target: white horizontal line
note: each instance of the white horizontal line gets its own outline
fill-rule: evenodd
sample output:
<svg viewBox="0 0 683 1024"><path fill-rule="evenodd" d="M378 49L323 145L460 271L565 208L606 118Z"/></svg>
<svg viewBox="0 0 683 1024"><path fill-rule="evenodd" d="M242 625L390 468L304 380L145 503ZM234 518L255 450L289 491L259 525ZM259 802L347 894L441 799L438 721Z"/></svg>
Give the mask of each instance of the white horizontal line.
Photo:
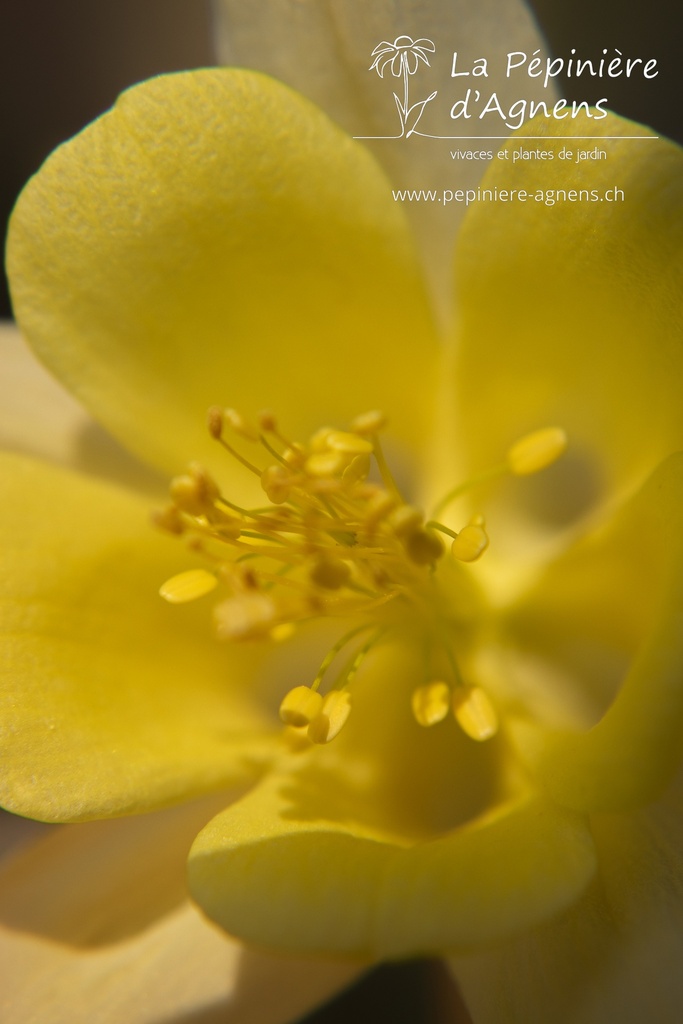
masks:
<svg viewBox="0 0 683 1024"><path fill-rule="evenodd" d="M419 137L426 137L438 140L451 141L480 140L506 140L512 142L522 139L532 139L539 142L560 141L583 141L588 140L597 142L609 140L655 140L661 137L650 135L640 136L569 136L565 137L559 136L519 136L513 137L509 135L503 136L430 136L422 135ZM357 140L393 140L400 137L366 136L353 136Z"/></svg>

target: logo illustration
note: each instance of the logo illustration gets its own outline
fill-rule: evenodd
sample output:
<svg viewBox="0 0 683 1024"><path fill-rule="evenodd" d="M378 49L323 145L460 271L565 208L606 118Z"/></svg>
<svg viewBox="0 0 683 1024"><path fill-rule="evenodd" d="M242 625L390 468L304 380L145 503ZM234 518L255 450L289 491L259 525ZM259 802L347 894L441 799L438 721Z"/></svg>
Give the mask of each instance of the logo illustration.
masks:
<svg viewBox="0 0 683 1024"><path fill-rule="evenodd" d="M408 36L403 35L396 38L393 43L381 41L372 52L374 60L369 69L376 71L382 79L388 67L394 77L403 79L403 94L402 98L395 92L393 93L399 114L401 130L398 136L387 136L393 138L408 137L415 132L418 123L428 103L438 94L435 90L425 99L409 104L409 77L416 73L421 62L430 67L428 54L436 52L434 42L425 38L414 40Z"/></svg>

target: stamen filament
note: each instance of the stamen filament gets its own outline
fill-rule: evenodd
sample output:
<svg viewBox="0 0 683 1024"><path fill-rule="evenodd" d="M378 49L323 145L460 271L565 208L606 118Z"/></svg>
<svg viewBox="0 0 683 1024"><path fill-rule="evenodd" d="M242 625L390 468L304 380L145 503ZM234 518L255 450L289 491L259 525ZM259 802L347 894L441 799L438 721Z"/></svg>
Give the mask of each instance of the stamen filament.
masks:
<svg viewBox="0 0 683 1024"><path fill-rule="evenodd" d="M403 502L402 496L389 467L384 455L379 436L376 432L372 437L373 451L382 480L387 488L399 501Z"/></svg>
<svg viewBox="0 0 683 1024"><path fill-rule="evenodd" d="M449 536L454 539L457 539L458 535L457 533L436 520L430 520L425 525L425 529L433 529L441 532Z"/></svg>
<svg viewBox="0 0 683 1024"><path fill-rule="evenodd" d="M434 507L432 513L435 518L440 516L447 507L449 505L460 496L473 488L496 478L507 474L510 470L507 463L503 463L481 473L458 485L446 494Z"/></svg>
<svg viewBox="0 0 683 1024"><path fill-rule="evenodd" d="M312 690L317 691L328 669L338 654L344 646L358 634L372 627L372 624L365 624L351 630L343 636L332 647L325 657L311 686Z"/></svg>
<svg viewBox="0 0 683 1024"><path fill-rule="evenodd" d="M334 684L334 689L339 689L349 686L355 677L366 657L372 648L387 631L387 627L382 627L373 634L362 646L356 653L351 660L348 669L344 669Z"/></svg>
<svg viewBox="0 0 683 1024"><path fill-rule="evenodd" d="M291 470L291 466L284 458L267 440L263 434L259 434L259 441L268 452L282 465L289 470Z"/></svg>
<svg viewBox="0 0 683 1024"><path fill-rule="evenodd" d="M227 452L239 461L243 466L253 473L260 477L262 476L263 470L259 469L235 449L222 437L215 438Z"/></svg>

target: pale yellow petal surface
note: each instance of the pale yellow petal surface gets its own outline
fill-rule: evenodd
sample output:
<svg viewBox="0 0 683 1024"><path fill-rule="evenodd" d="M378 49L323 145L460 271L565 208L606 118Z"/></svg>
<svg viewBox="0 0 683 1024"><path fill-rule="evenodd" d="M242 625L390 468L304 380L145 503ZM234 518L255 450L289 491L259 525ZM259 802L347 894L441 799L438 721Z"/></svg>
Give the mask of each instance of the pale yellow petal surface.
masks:
<svg viewBox="0 0 683 1024"><path fill-rule="evenodd" d="M373 50L383 39L391 43L399 34L434 42L435 50L429 53L429 67L421 63L409 86L410 103L425 99L435 90L437 95L428 103L419 126L423 132L444 136L506 134L508 129L492 132L488 119L470 119L464 132L450 116L451 104L467 90L453 88L472 79L451 79L454 48L459 52L458 72L470 71L474 58L485 54L488 60L487 90L496 92L504 106L524 98L546 99L553 89L544 90L538 78L505 76L507 52L545 53L543 39L526 5L518 0L480 0L475 5L468 0L396 0L389 4L354 0L328 4L309 0L216 0L219 55L224 63L253 67L273 75L312 99L352 136L382 136L366 143L398 188L454 189L475 187L486 167L486 159L451 160L448 143L414 135L408 140L397 136L400 130L393 90L402 96L402 83L386 73L382 79L371 67ZM422 258L437 306L445 313L449 310L452 286L450 279L453 243L465 209L462 204L445 207L437 203L405 203L405 211L416 233ZM496 143L475 141L464 143L452 142L453 148L485 153Z"/></svg>
<svg viewBox="0 0 683 1024"><path fill-rule="evenodd" d="M461 348L456 390L471 468L479 471L497 463L510 445L528 431L550 426L562 427L568 435L569 449L557 465L538 476L539 486L551 491L556 522L570 520L598 496L638 483L665 456L683 444L683 415L679 386L683 369L681 278L683 267L682 224L683 154L679 148L638 126L611 115L601 120L580 117L549 122L542 117L525 126L508 144L509 160L495 161L481 187L507 191L508 199L471 205L460 239L456 269L462 309L460 330ZM552 152L553 159L512 160L514 150ZM515 481L510 493L529 501L530 492L525 481ZM548 197L546 201L511 199L511 189ZM605 159L575 161L578 150L605 152ZM500 518L492 513L487 519L493 535ZM590 136L585 140L560 141L559 135ZM559 159L564 146L574 154L574 161Z"/></svg>
<svg viewBox="0 0 683 1024"><path fill-rule="evenodd" d="M194 844L190 861L191 891L209 914L231 933L263 947L397 957L464 946L504 935L550 915L576 897L589 879L594 867L591 839L581 818L512 788L505 776L505 748L500 737L481 745L466 737L452 716L426 730L415 720L411 705L412 688L420 672L419 644L391 642L373 652L353 685L352 714L333 742L301 754L209 824Z"/></svg>
<svg viewBox="0 0 683 1024"><path fill-rule="evenodd" d="M679 1024L683 1002L683 977L679 968L683 954L683 864L682 803L680 779L662 801L643 810L627 814L596 815L592 823L601 865L600 874L582 899L560 918L496 948L454 960L452 966L476 1024L602 1024L606 1022Z"/></svg>
<svg viewBox="0 0 683 1024"><path fill-rule="evenodd" d="M218 457L204 427L206 409L213 404L236 406L250 417L265 406L274 409L286 433L305 436L326 421L342 427L351 416L380 405L394 421L395 432L406 442L418 443L424 434L435 367L435 341L407 228L383 174L361 145L354 143L308 101L265 76L243 71L215 69L155 78L124 93L114 109L54 153L24 191L13 216L8 245L9 274L17 318L38 355L103 424L131 450L167 472L178 472L188 460Z"/></svg>
<svg viewBox="0 0 683 1024"><path fill-rule="evenodd" d="M504 937L558 912L578 897L593 874L595 862L590 833L579 817L540 800L522 801L452 833L414 846L389 833L357 821L350 806L339 816L338 804L320 813L319 793L306 802L313 773L298 778L295 772L289 777L273 776L204 829L193 846L190 862L190 890L208 914L230 933L260 946L299 952L337 952L384 958L459 949Z"/></svg>
<svg viewBox="0 0 683 1024"><path fill-rule="evenodd" d="M569 552L547 575L521 612L518 626L527 635L546 636L548 653L567 660L587 690L593 689L595 705L606 712L590 731L547 739L538 766L539 776L556 799L581 809L614 809L650 801L665 787L683 757L683 688L680 683L683 654L683 547L680 524L683 513L683 454L666 459L608 529Z"/></svg>
<svg viewBox="0 0 683 1024"><path fill-rule="evenodd" d="M233 1024L279 1024L301 1015L354 977L357 966L337 963L317 964L247 952L206 921L184 896L185 856L193 834L219 804L216 796L196 804L145 816L64 827L8 863L0 873L0 1016L14 1024L121 1024L159 1024L197 1019Z"/></svg>
<svg viewBox="0 0 683 1024"><path fill-rule="evenodd" d="M2 803L14 811L46 820L73 820L145 810L252 775L264 753L262 737L273 726L256 710L246 682L258 663L249 652L222 647L212 639L208 608L173 608L158 596L159 585L175 570L191 567L180 545L151 528L147 503L122 490L18 457L6 456L1 459L2 499L0 506L2 569L0 576L3 773L0 788Z"/></svg>

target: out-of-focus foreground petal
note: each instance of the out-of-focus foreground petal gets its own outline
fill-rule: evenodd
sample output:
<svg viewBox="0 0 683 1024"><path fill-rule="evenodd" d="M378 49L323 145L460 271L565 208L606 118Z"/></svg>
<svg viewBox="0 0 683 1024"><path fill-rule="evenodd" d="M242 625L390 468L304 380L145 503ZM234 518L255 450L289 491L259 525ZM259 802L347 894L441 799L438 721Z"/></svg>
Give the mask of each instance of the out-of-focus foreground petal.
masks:
<svg viewBox="0 0 683 1024"><path fill-rule="evenodd" d="M508 131L501 120L499 130L492 130L489 120L455 121L448 116L454 99L467 91L464 87L451 97L453 52L458 51L458 72L470 71L475 60L485 55L488 60L487 92L496 92L505 109L522 98L540 100L549 98L538 79L505 76L507 51L544 52L542 37L526 5L518 0L482 0L476 4L463 0L397 0L391 4L352 0L321 5L315 0L253 0L247 6L240 0L216 0L218 54L223 62L264 70L311 98L352 136L390 136L396 133L396 111L392 88L400 89L391 75L382 79L371 69L373 49L382 41L406 34L417 41L427 38L435 44L435 53L429 52L429 69L421 63L410 85L412 101L422 99L437 90L420 123L420 130L444 136L505 135ZM366 142L398 188L453 189L453 170L457 167L457 188L472 188L481 176L485 160L453 161L449 155L449 142L415 137ZM414 226L437 301L442 308L447 307L453 242L465 208L461 205L447 208L428 202L406 204L406 211ZM498 143L486 141L479 148L487 150ZM476 149L477 142L466 142L466 149ZM456 83L473 81L462 77Z"/></svg>
<svg viewBox="0 0 683 1024"><path fill-rule="evenodd" d="M191 566L191 557L151 527L147 502L120 489L14 455L1 457L2 496L0 511L3 568L0 575L2 651L2 803L12 810L44 820L77 820L149 809L252 776L264 754L265 737L273 727L248 690L258 662L254 654L214 643L204 608L183 609L182 617L158 596L158 586L176 570Z"/></svg>
<svg viewBox="0 0 683 1024"><path fill-rule="evenodd" d="M538 765L539 775L555 799L583 810L620 809L654 800L674 776L683 756L683 687L680 682L683 656L683 452L666 458L638 493L598 535L578 545L551 568L517 613L519 626L542 637L547 631L549 647L554 636L556 657L581 655L581 644L594 645L593 674L586 677L586 688L596 690L602 700L604 715L588 732L546 736ZM599 624L589 624L592 613ZM606 678L598 679L600 666ZM582 673L575 661L574 670Z"/></svg>
<svg viewBox="0 0 683 1024"><path fill-rule="evenodd" d="M0 875L0 1010L3 1020L24 1024L40 1021L55 1024L118 1024L187 1024L191 1021L227 1024L281 1024L301 1015L353 979L360 967L349 963L316 963L251 953L210 925L183 897L185 856L194 833L218 805L215 797L185 807L134 818L64 827L5 865Z"/></svg>
<svg viewBox="0 0 683 1024"><path fill-rule="evenodd" d="M482 183L482 189L525 189L529 195L547 195L547 201L482 201L473 205L463 227L458 255L459 294L462 304L461 355L456 386L465 445L476 470L498 462L510 444L527 431L551 424L565 428L570 448L548 483L570 505L584 486L587 499L638 484L667 454L683 445L683 414L679 384L683 370L681 279L683 268L683 152L675 144L653 138L648 130L609 114L605 119L537 120L523 127L524 149L538 148L554 153L553 160L496 161ZM607 153L605 160L575 160L577 152L597 149ZM549 141L559 135L589 136L588 141ZM563 146L574 152L574 162L558 158ZM499 519L490 515L492 537ZM623 192L623 201L613 198L615 188ZM612 141L604 136L637 136Z"/></svg>
<svg viewBox="0 0 683 1024"><path fill-rule="evenodd" d="M131 487L158 495L165 483L130 455L102 429L52 376L36 358L13 323L0 323L0 449L39 457L48 461L64 464L95 475L119 481Z"/></svg>
<svg viewBox="0 0 683 1024"><path fill-rule="evenodd" d="M436 345L417 262L399 204L393 203L385 176L361 145L354 143L309 102L264 75L215 68L152 79L124 93L114 109L56 151L26 187L13 214L8 243L8 266L16 317L30 344L58 377L127 448L169 473L192 459L213 462L218 455L205 430L205 411L211 404L240 404L247 413L271 406L294 435L307 434L325 422L339 423L368 408L383 407L405 442L418 444L426 429L434 377Z"/></svg>
<svg viewBox="0 0 683 1024"><path fill-rule="evenodd" d="M631 814L595 815L592 826L599 852L600 874L583 899L559 918L503 946L453 961L453 967L476 1024L604 1024L615 1020L623 1024L679 1024L683 1002L683 977L680 967L683 951L683 786L680 779L660 802Z"/></svg>
<svg viewBox="0 0 683 1024"><path fill-rule="evenodd" d="M39 456L58 462L71 462L81 434L91 420L76 401L53 380L29 350L15 325L10 322L0 322L0 363L2 370L0 377L0 447L4 450L12 450Z"/></svg>

